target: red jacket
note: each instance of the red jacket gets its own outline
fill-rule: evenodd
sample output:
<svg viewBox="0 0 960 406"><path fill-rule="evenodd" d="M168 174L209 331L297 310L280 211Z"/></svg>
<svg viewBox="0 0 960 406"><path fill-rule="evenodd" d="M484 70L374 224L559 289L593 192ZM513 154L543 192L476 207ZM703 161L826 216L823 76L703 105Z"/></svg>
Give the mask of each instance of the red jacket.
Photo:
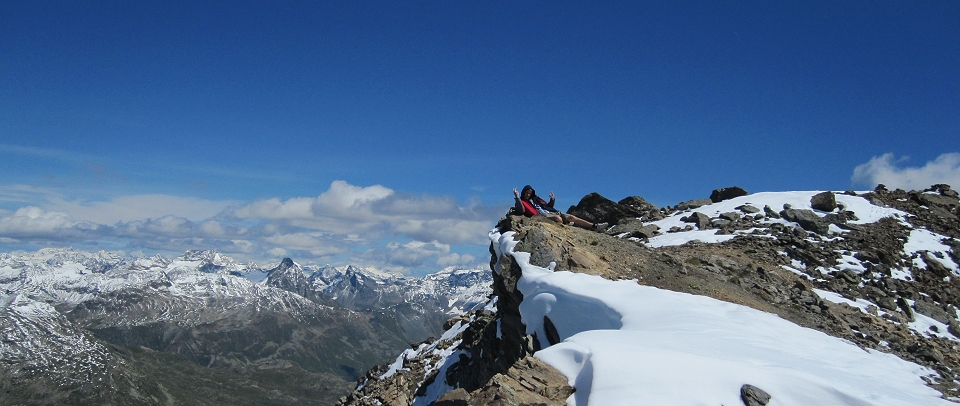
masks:
<svg viewBox="0 0 960 406"><path fill-rule="evenodd" d="M540 214L531 202L520 199L515 199L515 212L521 212L524 216L531 217ZM553 209L554 199L551 199L551 201L547 202L537 196L533 196L532 199L537 199L537 203L542 207L550 211L556 211Z"/></svg>

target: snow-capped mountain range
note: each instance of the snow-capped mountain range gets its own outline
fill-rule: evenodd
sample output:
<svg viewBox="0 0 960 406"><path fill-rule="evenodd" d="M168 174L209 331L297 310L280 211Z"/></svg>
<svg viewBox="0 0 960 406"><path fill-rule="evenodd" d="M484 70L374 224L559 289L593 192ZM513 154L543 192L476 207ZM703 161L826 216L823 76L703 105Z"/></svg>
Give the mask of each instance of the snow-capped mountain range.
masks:
<svg viewBox="0 0 960 406"><path fill-rule="evenodd" d="M67 249L43 249L36 252L0 253L0 359L6 366L3 379L26 399L49 401L143 403L157 396L132 395L119 389L146 385L159 391L170 381L148 383L129 347L175 354L203 366L246 370L261 369L269 365L288 365L289 373L316 374L340 387L390 353L441 332L444 320L487 302L490 289L490 271L449 268L421 279L354 267L302 267L288 259L267 269L252 263L243 264L214 251L189 251L176 258L120 256L106 251L91 253ZM24 388L38 385L57 389L32 393Z"/></svg>

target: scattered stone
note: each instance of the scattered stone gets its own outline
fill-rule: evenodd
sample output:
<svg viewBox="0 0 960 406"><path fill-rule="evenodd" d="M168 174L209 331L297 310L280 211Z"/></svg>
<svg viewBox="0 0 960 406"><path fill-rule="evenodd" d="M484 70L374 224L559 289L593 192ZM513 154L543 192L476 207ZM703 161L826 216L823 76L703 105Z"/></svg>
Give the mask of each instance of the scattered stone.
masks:
<svg viewBox="0 0 960 406"><path fill-rule="evenodd" d="M761 210L751 205L742 205L735 208L747 214L752 214L759 213L762 211Z"/></svg>
<svg viewBox="0 0 960 406"><path fill-rule="evenodd" d="M749 193L747 191L739 187L734 186L715 190L711 193L710 200L715 203L731 199L738 197L747 195Z"/></svg>
<svg viewBox="0 0 960 406"><path fill-rule="evenodd" d="M818 193L811 198L811 206L814 210L818 210L826 212L831 212L835 210L838 206L836 200L835 194L832 192L827 191L827 192Z"/></svg>
<svg viewBox="0 0 960 406"><path fill-rule="evenodd" d="M745 406L766 406L771 399L770 395L761 389L749 384L746 384L741 387L741 398Z"/></svg>

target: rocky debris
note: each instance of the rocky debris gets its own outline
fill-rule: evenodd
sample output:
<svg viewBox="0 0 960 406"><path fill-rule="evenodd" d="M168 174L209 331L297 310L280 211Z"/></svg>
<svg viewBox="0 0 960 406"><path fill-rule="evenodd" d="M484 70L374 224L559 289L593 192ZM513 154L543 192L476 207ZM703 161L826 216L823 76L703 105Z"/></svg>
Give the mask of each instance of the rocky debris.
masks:
<svg viewBox="0 0 960 406"><path fill-rule="evenodd" d="M772 397L766 392L752 385L746 384L741 387L741 398L745 406L764 406L768 404Z"/></svg>
<svg viewBox="0 0 960 406"><path fill-rule="evenodd" d="M710 196L711 202L715 203L731 199L742 196L746 196L748 193L747 191L737 186L732 186L734 187L730 187L713 190Z"/></svg>
<svg viewBox="0 0 960 406"><path fill-rule="evenodd" d="M811 206L814 210L818 210L826 212L831 212L838 208L835 193L827 191L827 192L818 193L811 198Z"/></svg>

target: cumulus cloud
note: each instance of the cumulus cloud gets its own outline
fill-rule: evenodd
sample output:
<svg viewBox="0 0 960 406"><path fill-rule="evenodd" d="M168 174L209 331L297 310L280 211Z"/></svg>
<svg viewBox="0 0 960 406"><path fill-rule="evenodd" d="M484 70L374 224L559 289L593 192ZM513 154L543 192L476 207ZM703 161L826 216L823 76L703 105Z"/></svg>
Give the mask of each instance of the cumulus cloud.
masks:
<svg viewBox="0 0 960 406"><path fill-rule="evenodd" d="M473 203L468 206L459 206L454 198L443 196L417 195L403 193L378 185L363 187L354 186L342 181L334 181L328 190L313 199L300 197L282 201L278 199L261 200L232 210L228 214L241 220L280 220L286 226L337 234L360 233L370 240L394 234L402 234L421 241L438 241L446 244L483 243L487 231L505 207L492 208Z"/></svg>
<svg viewBox="0 0 960 406"><path fill-rule="evenodd" d="M67 200L55 193L22 187L0 187L0 202L40 196L40 204L22 207L13 211L0 211L0 244L14 245L32 242L42 245L83 245L107 242L121 249L149 249L173 253L193 249L214 249L229 254L241 254L238 259L262 261L288 256L307 261L349 263L403 271L419 267L425 269L455 265L470 265L477 261L475 255L485 251L487 232L505 210L506 206L484 206L475 200L463 205L450 196L418 195L396 191L380 185L362 187L335 180L327 190L314 197L277 198L260 200L244 205L186 197L159 195L123 196L93 203Z"/></svg>
<svg viewBox="0 0 960 406"><path fill-rule="evenodd" d="M231 201L222 201L208 200L192 197L186 197L158 194L120 196L108 201L70 201L57 197L51 199L51 209L68 212L76 219L104 224L111 224L146 219L153 219L168 216L182 217L193 221L197 221L213 217L235 203Z"/></svg>
<svg viewBox="0 0 960 406"><path fill-rule="evenodd" d="M882 183L891 189L896 188L907 190L920 190L925 189L935 184L947 184L953 187L960 187L960 153L945 153L921 167L901 167L907 160L906 156L897 160L892 152L880 156L871 158L868 162L855 167L852 181L856 184L860 184L872 187Z"/></svg>
<svg viewBox="0 0 960 406"><path fill-rule="evenodd" d="M68 213L56 211L47 211L35 206L22 207L11 214L0 218L0 236L17 241L22 240L44 239L63 240L79 238L91 238L101 236L107 232L109 228L93 223L75 221Z"/></svg>

